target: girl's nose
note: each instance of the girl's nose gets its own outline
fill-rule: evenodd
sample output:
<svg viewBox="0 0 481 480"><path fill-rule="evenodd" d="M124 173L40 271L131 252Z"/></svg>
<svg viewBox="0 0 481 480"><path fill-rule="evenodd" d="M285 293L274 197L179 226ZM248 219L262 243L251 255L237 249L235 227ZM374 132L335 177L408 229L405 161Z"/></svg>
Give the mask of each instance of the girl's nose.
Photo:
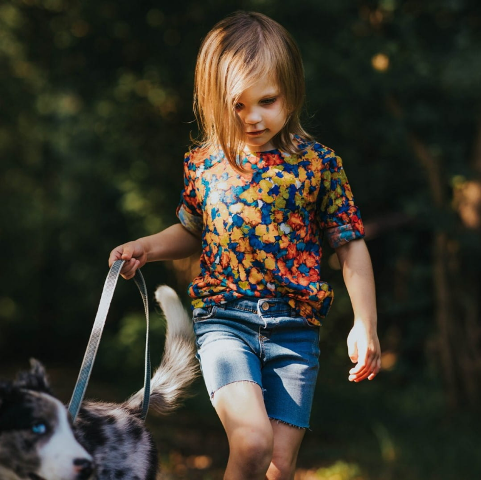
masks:
<svg viewBox="0 0 481 480"><path fill-rule="evenodd" d="M250 125L254 125L260 122L262 119L261 115L254 109L253 109L245 113L244 121L245 123Z"/></svg>

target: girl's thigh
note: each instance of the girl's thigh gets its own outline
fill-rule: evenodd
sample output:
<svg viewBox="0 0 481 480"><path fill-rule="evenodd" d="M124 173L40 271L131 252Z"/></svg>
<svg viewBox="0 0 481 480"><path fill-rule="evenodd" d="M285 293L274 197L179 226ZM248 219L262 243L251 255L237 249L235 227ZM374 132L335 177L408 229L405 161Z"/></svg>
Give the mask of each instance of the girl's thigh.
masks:
<svg viewBox="0 0 481 480"><path fill-rule="evenodd" d="M303 438L305 433L305 429L296 428L279 422L275 420L271 420L271 425L273 430L274 444L272 459L268 474L268 478L286 478L286 474L290 473L293 477L295 470L298 455Z"/></svg>
<svg viewBox="0 0 481 480"><path fill-rule="evenodd" d="M267 412L270 418L301 429L309 428L309 422L319 367L319 327L309 326L302 317L298 317L297 326L291 318L291 326L287 328L276 328L272 330L265 341L266 360L262 372L262 383L265 390L264 396Z"/></svg>
<svg viewBox="0 0 481 480"><path fill-rule="evenodd" d="M200 363L202 373L211 401L215 400L218 391L231 384L238 382L247 382L255 384L262 393L261 362L256 348L258 332L256 328L247 324L243 324L238 321L215 317L214 313L207 318L197 308L194 312L194 329L196 336L197 351L196 355Z"/></svg>
<svg viewBox="0 0 481 480"><path fill-rule="evenodd" d="M255 383L242 381L229 384L218 390L213 398L212 403L224 427L230 442L238 440L243 441L249 438L256 442L261 441L269 443L272 442L273 432L271 424L267 414L261 388Z"/></svg>

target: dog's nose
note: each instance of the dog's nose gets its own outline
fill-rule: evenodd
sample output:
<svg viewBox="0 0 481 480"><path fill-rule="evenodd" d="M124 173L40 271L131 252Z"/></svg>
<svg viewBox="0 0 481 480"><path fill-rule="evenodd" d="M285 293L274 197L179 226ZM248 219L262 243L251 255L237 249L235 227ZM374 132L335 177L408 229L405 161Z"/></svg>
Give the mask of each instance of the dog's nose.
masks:
<svg viewBox="0 0 481 480"><path fill-rule="evenodd" d="M78 458L73 460L74 469L77 474L76 480L87 480L92 475L93 471L93 464L89 459Z"/></svg>

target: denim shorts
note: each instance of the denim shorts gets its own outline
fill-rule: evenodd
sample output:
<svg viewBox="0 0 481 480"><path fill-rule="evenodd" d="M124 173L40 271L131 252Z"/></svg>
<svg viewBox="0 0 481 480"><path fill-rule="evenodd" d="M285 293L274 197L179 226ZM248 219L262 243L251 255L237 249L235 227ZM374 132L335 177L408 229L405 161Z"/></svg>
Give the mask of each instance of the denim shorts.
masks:
<svg viewBox="0 0 481 480"><path fill-rule="evenodd" d="M310 324L304 317L300 316L281 298L258 299L243 298L223 304L193 309L194 330L196 335L197 354L207 389L212 400L217 390L228 384L241 381L249 381L258 384L263 392L268 417L301 428L308 428L315 387L319 366L319 327Z"/></svg>

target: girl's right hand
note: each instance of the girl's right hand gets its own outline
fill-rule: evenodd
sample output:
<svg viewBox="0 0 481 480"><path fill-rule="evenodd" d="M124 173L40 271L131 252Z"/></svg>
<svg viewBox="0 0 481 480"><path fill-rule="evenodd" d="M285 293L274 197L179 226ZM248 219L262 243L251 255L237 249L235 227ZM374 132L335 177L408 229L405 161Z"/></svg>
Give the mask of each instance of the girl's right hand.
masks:
<svg viewBox="0 0 481 480"><path fill-rule="evenodd" d="M116 247L111 252L109 258L109 268L117 260L121 259L125 261L121 271L121 276L126 280L133 278L137 269L142 267L147 261L147 254L141 241L138 240L132 241Z"/></svg>

